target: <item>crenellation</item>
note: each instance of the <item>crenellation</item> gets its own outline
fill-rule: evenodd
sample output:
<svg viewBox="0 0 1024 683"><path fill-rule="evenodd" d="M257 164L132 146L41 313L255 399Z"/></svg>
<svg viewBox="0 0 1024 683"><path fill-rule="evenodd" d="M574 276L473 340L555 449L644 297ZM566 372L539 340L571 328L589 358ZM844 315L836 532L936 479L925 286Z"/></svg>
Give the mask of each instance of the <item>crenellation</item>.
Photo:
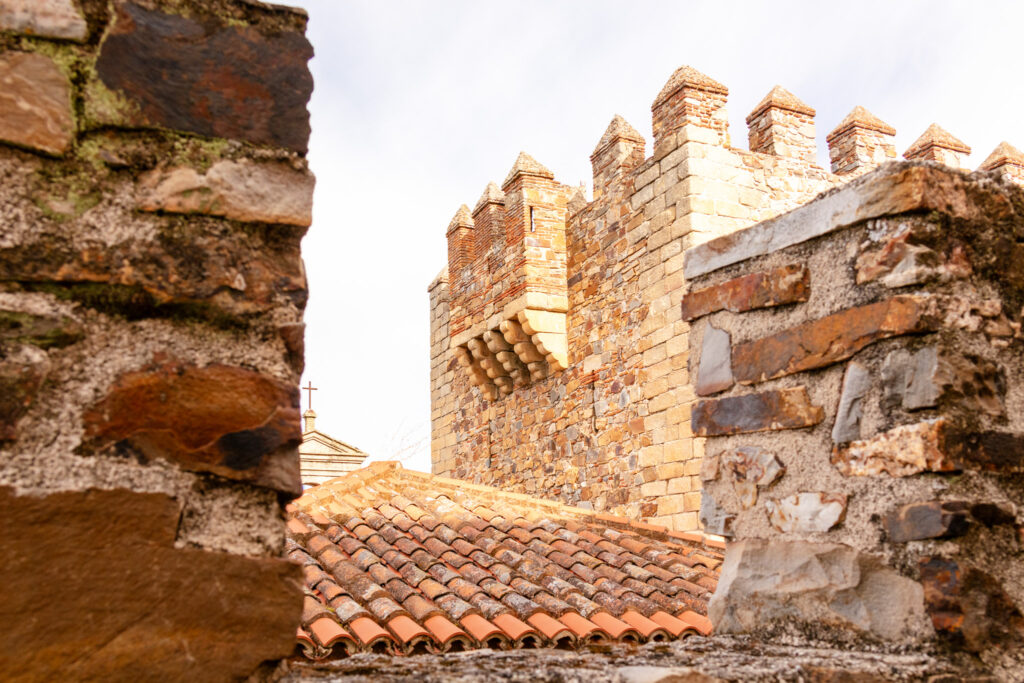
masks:
<svg viewBox="0 0 1024 683"><path fill-rule="evenodd" d="M749 130L749 151L783 157L792 157L814 165L816 158L815 133L814 118L817 112L788 91L777 84L754 109L746 120Z"/></svg>
<svg viewBox="0 0 1024 683"><path fill-rule="evenodd" d="M998 172L1003 178L1024 186L1024 152L1004 141L999 144L980 166L979 170Z"/></svg>
<svg viewBox="0 0 1024 683"><path fill-rule="evenodd" d="M894 129L863 107L858 105L829 133L826 139L828 144L832 173L854 177L867 172L887 161L896 160L896 151L893 143Z"/></svg>
<svg viewBox="0 0 1024 683"><path fill-rule="evenodd" d="M904 153L904 158L908 160L926 160L938 162L954 168L963 168L965 157L971 153L971 148L961 141L937 125L933 123L926 130Z"/></svg>

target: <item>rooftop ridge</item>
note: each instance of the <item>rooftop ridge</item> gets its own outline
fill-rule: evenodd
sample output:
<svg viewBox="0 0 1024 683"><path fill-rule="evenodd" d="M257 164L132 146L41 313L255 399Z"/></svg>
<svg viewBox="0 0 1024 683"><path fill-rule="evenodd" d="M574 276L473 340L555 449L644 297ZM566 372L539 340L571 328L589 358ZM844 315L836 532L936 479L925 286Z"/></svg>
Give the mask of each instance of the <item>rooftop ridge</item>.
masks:
<svg viewBox="0 0 1024 683"><path fill-rule="evenodd" d="M525 516L531 512L545 514L560 519L573 519L609 525L622 530L661 540L683 540L720 550L725 549L724 541L719 537L699 531L683 532L672 531L661 525L638 522L625 517L602 513L520 493L506 491L499 488L412 470L405 469L399 461L376 461L360 469L344 474L307 490L293 504L300 509L309 509L320 502L350 494L364 487L373 485L383 479L395 477L408 483L410 479L425 485L435 494L441 493L445 495L462 493L475 494L486 502L497 502L507 504L517 509L518 514Z"/></svg>
<svg viewBox="0 0 1024 683"><path fill-rule="evenodd" d="M812 117L816 115L816 111L789 91L777 84L755 107L751 113L746 117L746 122L749 123L769 108L777 108L807 115Z"/></svg>
<svg viewBox="0 0 1024 683"><path fill-rule="evenodd" d="M835 138L849 130L856 127L875 131L889 135L895 135L896 132L894 128L880 119L862 106L856 105L851 111L826 137L826 141L830 142Z"/></svg>
<svg viewBox="0 0 1024 683"><path fill-rule="evenodd" d="M1006 164L1010 164L1018 166L1024 167L1024 153L1006 141L1002 141L996 147L982 163L979 168L981 170L990 170Z"/></svg>
<svg viewBox="0 0 1024 683"><path fill-rule="evenodd" d="M591 156L592 158L606 147L610 145L617 139L623 139L628 140L642 144L645 142L641 134L620 115L616 114L611 121L602 135Z"/></svg>
<svg viewBox="0 0 1024 683"><path fill-rule="evenodd" d="M554 179L554 174L549 170L524 151L521 151L518 156L512 168L502 184L502 190L510 185L517 176L521 175L529 175L551 179Z"/></svg>
<svg viewBox="0 0 1024 683"><path fill-rule="evenodd" d="M718 94L727 95L729 91L727 87L688 65L683 65L674 72L660 92L652 105L653 109L673 95L678 90L684 87L689 87L695 89Z"/></svg>
<svg viewBox="0 0 1024 683"><path fill-rule="evenodd" d="M907 156L921 152L931 147L937 147L967 154L971 153L971 148L963 142L933 122L908 148L903 155Z"/></svg>
<svg viewBox="0 0 1024 683"><path fill-rule="evenodd" d="M486 187L474 207L472 212L475 216L483 206L490 203L497 204L503 204L505 199L504 193L493 181L488 183Z"/></svg>

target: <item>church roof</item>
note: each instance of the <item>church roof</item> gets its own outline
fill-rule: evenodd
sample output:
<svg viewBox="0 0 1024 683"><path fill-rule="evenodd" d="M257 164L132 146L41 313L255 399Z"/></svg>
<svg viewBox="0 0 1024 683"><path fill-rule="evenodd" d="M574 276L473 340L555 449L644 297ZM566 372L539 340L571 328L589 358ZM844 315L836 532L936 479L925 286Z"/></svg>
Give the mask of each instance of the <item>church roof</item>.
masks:
<svg viewBox="0 0 1024 683"><path fill-rule="evenodd" d="M485 648L580 647L594 642L668 640L695 633L708 634L707 601L715 589L725 543L699 533L683 533L480 485L404 470L397 462L375 463L312 488L289 506L288 555L304 567L307 596L297 638L308 656L315 659L371 651L404 654Z"/></svg>
<svg viewBox="0 0 1024 683"><path fill-rule="evenodd" d="M314 430L303 433L302 438L302 442L316 441L323 444L341 454L348 454L365 456L368 454L356 447L339 440L333 438L317 430Z"/></svg>

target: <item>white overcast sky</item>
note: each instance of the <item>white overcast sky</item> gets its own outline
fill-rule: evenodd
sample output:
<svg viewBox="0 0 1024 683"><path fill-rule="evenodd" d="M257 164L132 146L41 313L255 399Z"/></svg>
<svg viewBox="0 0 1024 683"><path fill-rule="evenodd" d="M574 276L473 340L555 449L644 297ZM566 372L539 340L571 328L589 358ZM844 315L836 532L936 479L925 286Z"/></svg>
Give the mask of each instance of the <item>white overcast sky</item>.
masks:
<svg viewBox="0 0 1024 683"><path fill-rule="evenodd" d="M310 164L317 177L313 225L302 244L311 293L306 315L306 381L312 379L319 429L385 460L405 448L407 467L429 471L429 319L427 285L446 264L445 227L462 202L472 207L488 181L502 181L520 149L529 152L566 184L591 183L589 156L613 114L620 113L646 137L650 154L650 104L676 67L687 63L728 86L732 144L746 149L745 115L776 84L784 86L817 110L819 163L827 164L824 136L856 105L862 105L897 129L896 146L900 154L934 121L974 148L969 163L974 169L1002 139L1024 149L1024 52L1021 48L1024 2L911 0L845 2L558 1L288 0L310 11L308 36L315 49Z"/></svg>

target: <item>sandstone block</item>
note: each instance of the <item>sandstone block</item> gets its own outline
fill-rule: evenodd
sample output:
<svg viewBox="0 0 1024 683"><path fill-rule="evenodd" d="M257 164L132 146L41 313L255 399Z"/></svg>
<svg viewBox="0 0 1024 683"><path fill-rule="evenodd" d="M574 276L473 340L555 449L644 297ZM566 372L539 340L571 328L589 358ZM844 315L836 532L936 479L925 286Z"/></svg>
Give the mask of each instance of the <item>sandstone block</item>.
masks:
<svg viewBox="0 0 1024 683"><path fill-rule="evenodd" d="M924 592L919 584L898 574L875 558L844 545L783 541L745 540L731 543L723 566L718 588L709 604L709 614L717 633L748 633L771 636L787 633L850 641L861 639L888 643L909 643L927 637L929 631L924 610Z"/></svg>
<svg viewBox="0 0 1024 683"><path fill-rule="evenodd" d="M947 422L942 418L909 425L902 425L866 440L854 441L844 446L836 446L833 450L831 462L846 476L867 476L886 473L892 476L907 476L926 471L947 472L958 468L950 456L947 441Z"/></svg>
<svg viewBox="0 0 1024 683"><path fill-rule="evenodd" d="M0 30L9 31L48 38L66 39L80 42L85 40L87 33L87 24L73 0L5 0L0 6Z"/></svg>
<svg viewBox="0 0 1024 683"><path fill-rule="evenodd" d="M24 680L245 680L264 660L288 657L293 652L302 606L302 574L298 566L277 558L257 558L175 547L181 505L167 495L115 489L56 493L44 496L15 496L10 488L0 488L0 516L4 521L4 533L0 535L0 585L4 585L4 648L0 649L0 669ZM59 582L61 598L54 601L55 582Z"/></svg>
<svg viewBox="0 0 1024 683"><path fill-rule="evenodd" d="M144 211L161 211L173 213L198 213L223 217L239 221L283 224L307 227L312 223L312 199L315 180L311 174L280 163L257 163L249 160L233 161L226 160L216 162L204 173L191 168L179 167L154 171L141 178L143 194L138 207Z"/></svg>
<svg viewBox="0 0 1024 683"><path fill-rule="evenodd" d="M70 146L74 131L70 84L53 60L41 54L9 51L0 53L0 141L53 155L63 155Z"/></svg>
<svg viewBox="0 0 1024 683"><path fill-rule="evenodd" d="M785 466L775 455L755 446L744 446L717 456L719 470L726 473L726 479L731 481L742 508L747 510L757 503L759 488L767 488L783 476L786 470Z"/></svg>
<svg viewBox="0 0 1024 683"><path fill-rule="evenodd" d="M729 333L707 324L704 332L695 388L696 394L700 396L706 396L726 390L734 384L731 368L731 339Z"/></svg>
<svg viewBox="0 0 1024 683"><path fill-rule="evenodd" d="M847 498L845 494L813 492L802 492L779 500L767 501L765 505L770 524L778 531L784 533L804 533L827 532L842 520L845 514Z"/></svg>
<svg viewBox="0 0 1024 683"><path fill-rule="evenodd" d="M104 40L95 70L105 86L123 95L135 110L121 113L128 124L192 132L212 137L232 138L306 152L309 133L309 117L305 107L314 86L307 65L313 50L300 31L279 30L263 32L252 26L235 26L159 12L130 1L117 5L114 23Z"/></svg>
<svg viewBox="0 0 1024 683"><path fill-rule="evenodd" d="M692 420L694 434L698 436L718 436L751 432L801 428L815 425L823 420L823 409L811 403L805 387L801 386L765 392L698 401L693 409Z"/></svg>
<svg viewBox="0 0 1024 683"><path fill-rule="evenodd" d="M861 435L860 423L863 410L863 400L870 387L871 377L869 371L862 365L854 361L849 364L845 373L836 418L832 432L832 440L838 444L860 439Z"/></svg>
<svg viewBox="0 0 1024 683"><path fill-rule="evenodd" d="M915 540L952 537L963 535L969 527L968 513L969 505L959 501L927 501L903 506L885 517L884 526L890 540L899 543Z"/></svg>
<svg viewBox="0 0 1024 683"><path fill-rule="evenodd" d="M106 396L83 415L87 448L96 451L113 445L144 458L164 458L188 470L210 472L226 478L244 481L290 493L300 493L297 447L301 439L297 388L240 367L217 365L198 367L170 361L156 364L138 371L124 374L114 383Z"/></svg>
<svg viewBox="0 0 1024 683"><path fill-rule="evenodd" d="M754 309L806 301L810 291L810 273L805 266L794 264L729 280L720 284L694 291L684 297L682 304L682 316L684 320L691 320L719 310L742 312Z"/></svg>
<svg viewBox="0 0 1024 683"><path fill-rule="evenodd" d="M895 336L925 331L931 327L931 321L925 313L924 301L919 297L906 295L849 309L794 327L764 338L735 345L733 352L733 372L738 382L748 384L830 365L846 359L867 346L880 340Z"/></svg>

